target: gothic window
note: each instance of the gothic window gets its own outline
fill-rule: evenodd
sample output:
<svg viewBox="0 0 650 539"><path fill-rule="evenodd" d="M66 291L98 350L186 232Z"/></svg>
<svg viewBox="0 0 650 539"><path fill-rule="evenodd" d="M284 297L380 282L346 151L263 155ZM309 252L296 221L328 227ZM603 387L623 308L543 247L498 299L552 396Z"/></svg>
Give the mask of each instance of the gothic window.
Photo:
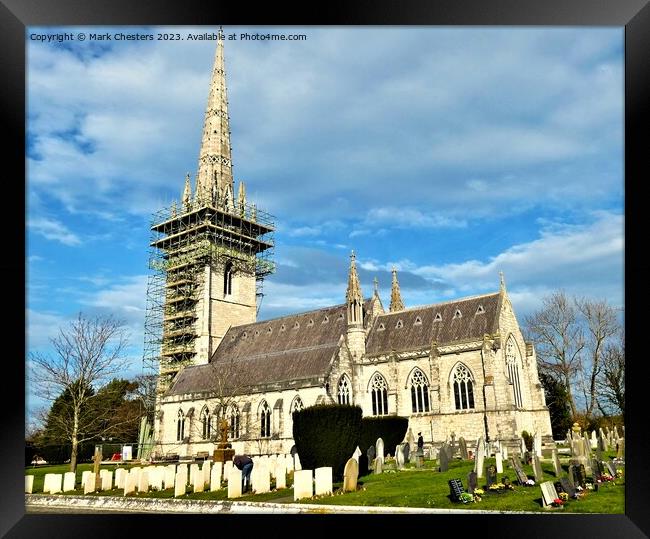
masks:
<svg viewBox="0 0 650 539"><path fill-rule="evenodd" d="M304 407L303 403L299 396L296 396L293 401L292 403L291 410L290 408L291 413L301 411Z"/></svg>
<svg viewBox="0 0 650 539"><path fill-rule="evenodd" d="M348 377L345 373L341 378L338 384L338 404L351 404L351 385Z"/></svg>
<svg viewBox="0 0 650 539"><path fill-rule="evenodd" d="M403 323L401 319L399 320L398 321L396 325L397 330L398 329L403 327Z"/></svg>
<svg viewBox="0 0 650 539"><path fill-rule="evenodd" d="M370 386L371 390L372 405L373 415L388 415L388 396L386 379L378 373L376 373L371 380Z"/></svg>
<svg viewBox="0 0 650 539"><path fill-rule="evenodd" d="M514 399L515 405L518 409L522 407L522 398L520 381L519 376L519 355L518 348L512 336L509 336L506 346L506 362L509 380L513 387Z"/></svg>
<svg viewBox="0 0 650 539"><path fill-rule="evenodd" d="M442 321L442 317L440 313L437 313L435 317L434 322L438 322Z"/></svg>
<svg viewBox="0 0 650 539"><path fill-rule="evenodd" d="M238 407L235 405L231 405L229 412L229 435L231 439L235 439L239 438L240 434L240 413Z"/></svg>
<svg viewBox="0 0 650 539"><path fill-rule="evenodd" d="M223 287L224 296L232 295L232 282L233 266L231 262L227 262L225 266L224 273L224 289Z"/></svg>
<svg viewBox="0 0 650 539"><path fill-rule="evenodd" d="M458 309L455 311L454 318L461 318L462 316L462 314L460 310Z"/></svg>
<svg viewBox="0 0 650 539"><path fill-rule="evenodd" d="M260 407L260 437L271 437L271 411L269 406L265 400Z"/></svg>
<svg viewBox="0 0 650 539"><path fill-rule="evenodd" d="M430 410L429 397L428 393L429 387L427 379L420 369L416 369L412 374L410 383L411 389L412 413L429 412Z"/></svg>
<svg viewBox="0 0 650 539"><path fill-rule="evenodd" d="M178 413L177 416L177 441L182 441L184 437L185 427L185 417L181 409Z"/></svg>
<svg viewBox="0 0 650 539"><path fill-rule="evenodd" d="M209 439L211 432L211 417L207 407L204 407L201 412L200 419L201 424L202 428L202 439Z"/></svg>
<svg viewBox="0 0 650 539"><path fill-rule="evenodd" d="M462 364L458 364L454 371L453 378L452 377L455 402L455 408L458 410L471 409L475 409L473 390L473 378L468 368Z"/></svg>
<svg viewBox="0 0 650 539"><path fill-rule="evenodd" d="M418 316L417 316L414 322L414 326L417 325L422 325L422 321L420 317Z"/></svg>

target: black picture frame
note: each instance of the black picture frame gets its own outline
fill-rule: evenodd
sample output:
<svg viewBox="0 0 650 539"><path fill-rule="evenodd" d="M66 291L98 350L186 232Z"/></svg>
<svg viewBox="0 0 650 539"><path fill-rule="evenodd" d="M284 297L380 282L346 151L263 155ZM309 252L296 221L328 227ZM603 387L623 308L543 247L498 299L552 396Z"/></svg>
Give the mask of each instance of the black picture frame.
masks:
<svg viewBox="0 0 650 539"><path fill-rule="evenodd" d="M402 519L375 515L370 517L284 516L276 525L270 520L278 516L247 515L227 518L171 515L26 515L24 511L24 469L23 454L24 412L9 389L25 387L24 347L16 337L25 326L25 296L18 286L8 286L8 305L12 305L4 342L19 342L5 354L2 444L0 512L0 535L8 537L130 537L138 533L161 533L166 536L206 533L264 534L276 537L311 531L315 517L320 530L350 526L345 532L369 534L387 530L387 521L398 530L429 533L451 525L455 529L472 526L489 535L553 537L644 537L650 535L648 503L649 466L646 456L649 445L644 380L645 355L640 349L640 324L647 318L648 266L640 258L645 249L642 186L648 177L650 53L650 7L647 0L583 0L563 1L503 0L373 1L284 4L211 3L194 1L158 2L75 0L4 0L0 6L0 32L3 73L2 112L8 140L3 144L7 221L17 228L4 236L8 248L0 266L6 284L25 277L24 192L25 140L25 27L34 25L157 24L271 24L322 25L326 24L417 25L453 25L610 26L625 27L625 312L627 351L632 360L627 366L626 447L626 515L563 515L560 519L542 515L410 515Z"/></svg>

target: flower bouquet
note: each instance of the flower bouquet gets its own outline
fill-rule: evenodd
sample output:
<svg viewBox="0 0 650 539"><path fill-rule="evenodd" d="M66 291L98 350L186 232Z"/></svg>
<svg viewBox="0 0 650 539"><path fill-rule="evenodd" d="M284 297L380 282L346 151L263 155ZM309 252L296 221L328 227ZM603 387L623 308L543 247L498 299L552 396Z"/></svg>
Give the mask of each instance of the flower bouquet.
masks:
<svg viewBox="0 0 650 539"><path fill-rule="evenodd" d="M482 495L484 494L484 490L479 488L478 488L473 491L474 498L474 502L480 502L482 499Z"/></svg>
<svg viewBox="0 0 650 539"><path fill-rule="evenodd" d="M560 498L557 498L553 500L552 505L554 507L561 507L564 505L564 501Z"/></svg>
<svg viewBox="0 0 650 539"><path fill-rule="evenodd" d="M465 504L472 502L474 502L474 495L471 494L466 492L464 492L459 495L459 501Z"/></svg>
<svg viewBox="0 0 650 539"><path fill-rule="evenodd" d="M533 486L535 485L535 481L532 479L528 479L525 483L526 486Z"/></svg>
<svg viewBox="0 0 650 539"><path fill-rule="evenodd" d="M560 492L562 493L559 493L559 499L560 499L565 503L568 501L569 497L568 493L564 492Z"/></svg>

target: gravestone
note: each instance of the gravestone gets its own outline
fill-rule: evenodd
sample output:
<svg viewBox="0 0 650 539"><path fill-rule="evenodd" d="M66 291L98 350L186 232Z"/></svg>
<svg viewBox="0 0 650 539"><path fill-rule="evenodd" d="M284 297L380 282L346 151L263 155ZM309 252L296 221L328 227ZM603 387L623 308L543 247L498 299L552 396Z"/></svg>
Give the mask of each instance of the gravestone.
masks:
<svg viewBox="0 0 650 539"><path fill-rule="evenodd" d="M595 451L596 457L598 460L602 460L603 456L603 454L602 450L598 445Z"/></svg>
<svg viewBox="0 0 650 539"><path fill-rule="evenodd" d="M542 455L542 443L541 432L537 430L534 434L534 446L535 454L539 457L543 456Z"/></svg>
<svg viewBox="0 0 650 539"><path fill-rule="evenodd" d="M382 438L378 438L377 442L376 440L375 455L377 457L381 457L383 461L385 456L384 453L384 443Z"/></svg>
<svg viewBox="0 0 650 539"><path fill-rule="evenodd" d="M518 458L516 456L512 456L509 459L512 467L515 471L518 481L520 485L524 485L528 479L527 475L524 473Z"/></svg>
<svg viewBox="0 0 650 539"><path fill-rule="evenodd" d="M383 458L379 457L376 457L374 463L374 472L375 474L379 474L383 473Z"/></svg>
<svg viewBox="0 0 650 539"><path fill-rule="evenodd" d="M488 487L497 482L497 473L496 468L494 465L490 465L487 467L486 474L486 479L487 485Z"/></svg>
<svg viewBox="0 0 650 539"><path fill-rule="evenodd" d="M595 450L598 446L598 442L595 429L594 431L593 429L591 432L590 443L590 445L591 449Z"/></svg>
<svg viewBox="0 0 650 539"><path fill-rule="evenodd" d="M616 477L616 466L614 462L612 461L606 461L605 464L609 473L612 477Z"/></svg>
<svg viewBox="0 0 650 539"><path fill-rule="evenodd" d="M300 454L296 453L293 458L294 458L294 470L297 471L301 471L302 469L301 461L300 460L299 455Z"/></svg>
<svg viewBox="0 0 650 539"><path fill-rule="evenodd" d="M502 456L503 460L508 460L508 447L505 445L503 445L502 450Z"/></svg>
<svg viewBox="0 0 650 539"><path fill-rule="evenodd" d="M474 490L477 488L478 484L476 472L472 471L468 473L468 492L470 493L474 493Z"/></svg>
<svg viewBox="0 0 650 539"><path fill-rule="evenodd" d="M450 497L453 502L460 502L460 496L464 491L461 480L459 479L450 479L448 483L450 490Z"/></svg>
<svg viewBox="0 0 650 539"><path fill-rule="evenodd" d="M342 488L344 492L351 492L356 491L359 471L359 467L357 461L354 459L349 459L346 464L344 470L343 484Z"/></svg>
<svg viewBox="0 0 650 539"><path fill-rule="evenodd" d="M572 471L573 477L573 484L576 486L580 485L583 489L586 484L586 474L585 467L582 463L577 465L573 465Z"/></svg>
<svg viewBox="0 0 650 539"><path fill-rule="evenodd" d="M284 464L280 462L277 462L275 470L275 477L276 485L275 487L277 490L286 488L286 468Z"/></svg>
<svg viewBox="0 0 650 539"><path fill-rule="evenodd" d="M477 478L482 478L484 474L484 458L485 454L483 438L481 435L477 444L476 449L475 463L474 470L477 474Z"/></svg>
<svg viewBox="0 0 650 539"><path fill-rule="evenodd" d="M216 462L211 470L210 477L210 491L213 492L219 490L221 487L221 477L223 462Z"/></svg>
<svg viewBox="0 0 650 539"><path fill-rule="evenodd" d="M503 473L503 462L502 455L500 451L496 451L495 455L496 463L496 469L497 473Z"/></svg>
<svg viewBox="0 0 650 539"><path fill-rule="evenodd" d="M358 459L359 457L362 453L359 447L357 446L352 456L352 458L356 460L358 464Z"/></svg>
<svg viewBox="0 0 650 539"><path fill-rule="evenodd" d="M266 493L270 491L270 473L266 464L260 461L259 466L254 466L253 473L257 467L257 471L251 481L252 485L252 490L257 494Z"/></svg>
<svg viewBox="0 0 650 539"><path fill-rule="evenodd" d="M203 477L202 472L199 474L195 475L195 481L193 485L193 489L192 492L197 493L203 492L205 484L203 480Z"/></svg>
<svg viewBox="0 0 650 539"><path fill-rule="evenodd" d="M149 489L149 482L148 478L149 474L147 470L142 470L139 477L138 483L138 487L137 487L139 492L147 492Z"/></svg>
<svg viewBox="0 0 650 539"><path fill-rule="evenodd" d="M543 480L543 474L540 461L538 456L535 452L535 454L533 454L533 468L535 479L535 481L539 483Z"/></svg>
<svg viewBox="0 0 650 539"><path fill-rule="evenodd" d="M85 481L83 482L84 494L87 494L95 492L95 485L96 487L95 477L94 473L90 472L85 477ZM127 488L125 485L125 492L124 490L125 496L127 493ZM132 491L136 489L134 485Z"/></svg>
<svg viewBox="0 0 650 539"><path fill-rule="evenodd" d="M129 472L128 471L122 468L117 468L115 471L115 487L119 489L123 489L124 487L125 474Z"/></svg>
<svg viewBox="0 0 650 539"><path fill-rule="evenodd" d="M101 477L101 491L111 490L113 487L113 470L101 470L102 474Z"/></svg>
<svg viewBox="0 0 650 539"><path fill-rule="evenodd" d="M439 453L439 470L440 472L444 472L448 471L449 467L448 456L447 452L444 446L442 447Z"/></svg>
<svg viewBox="0 0 650 539"><path fill-rule="evenodd" d="M459 447L461 458L461 459L466 460L468 460L469 456L468 458L467 445L465 440L462 436L459 439Z"/></svg>
<svg viewBox="0 0 650 539"><path fill-rule="evenodd" d="M294 473L294 501L304 498L311 498L313 495L313 470L299 470Z"/></svg>
<svg viewBox="0 0 650 539"><path fill-rule="evenodd" d="M231 467L229 471L228 480L228 498L238 498L242 496L242 471L235 467Z"/></svg>
<svg viewBox="0 0 650 539"><path fill-rule="evenodd" d="M26 475L25 478L25 493L30 494L31 494L33 490L34 476L35 475Z"/></svg>
<svg viewBox="0 0 650 539"><path fill-rule="evenodd" d="M374 445L373 445L368 448L368 449L366 453L368 460L369 463L374 463L375 457L376 459L376 450Z"/></svg>
<svg viewBox="0 0 650 539"><path fill-rule="evenodd" d="M625 455L625 439L621 438L618 444L617 451L617 459L624 459Z"/></svg>
<svg viewBox="0 0 650 539"><path fill-rule="evenodd" d="M333 490L332 484L333 468L331 467L320 467L315 469L315 495L331 495Z"/></svg>
<svg viewBox="0 0 650 539"><path fill-rule="evenodd" d="M407 452L405 449L405 458L407 462L410 454L414 453L416 448L416 439L412 431L411 427L409 427L405 441L409 448Z"/></svg>
<svg viewBox="0 0 650 539"><path fill-rule="evenodd" d="M397 469L401 470L402 469L404 468L405 458L403 447L402 445L397 445L396 448L395 452L396 458L395 458Z"/></svg>
<svg viewBox="0 0 650 539"><path fill-rule="evenodd" d="M51 474L52 476L50 483L50 493L53 494L58 493L62 491L63 474Z"/></svg>
<svg viewBox="0 0 650 539"><path fill-rule="evenodd" d="M552 451L552 462L554 467L554 471L557 478L558 477L562 474L562 469L558 454L557 449L554 448Z"/></svg>
<svg viewBox="0 0 650 539"><path fill-rule="evenodd" d="M558 498L558 495L554 485L551 481L547 481L540 484L542 492L542 497L543 507L546 508L552 506L554 500Z"/></svg>
<svg viewBox="0 0 650 539"><path fill-rule="evenodd" d="M575 496L576 492L575 488L571 483L569 479L565 477L561 478L560 479L560 483L563 491L567 493L571 498Z"/></svg>
<svg viewBox="0 0 650 539"><path fill-rule="evenodd" d="M75 472L67 472L64 474L63 485L63 492L66 492L75 490L76 475Z"/></svg>
<svg viewBox="0 0 650 539"><path fill-rule="evenodd" d="M603 474L604 470L602 463L602 461L598 459L592 459L591 462L592 477L596 478L597 477Z"/></svg>
<svg viewBox="0 0 650 539"><path fill-rule="evenodd" d="M404 459L404 463L410 462L410 456L411 452L409 443L404 443L402 447L403 455Z"/></svg>

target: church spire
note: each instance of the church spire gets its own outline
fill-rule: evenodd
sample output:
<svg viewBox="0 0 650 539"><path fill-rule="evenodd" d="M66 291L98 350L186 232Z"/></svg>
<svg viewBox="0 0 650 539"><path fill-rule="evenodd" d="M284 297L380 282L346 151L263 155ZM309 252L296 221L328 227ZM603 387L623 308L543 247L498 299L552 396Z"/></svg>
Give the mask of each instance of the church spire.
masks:
<svg viewBox="0 0 650 539"><path fill-rule="evenodd" d="M224 36L221 27L218 36L216 51L205 115L203 133L200 151L196 184L196 197L203 204L213 204L218 203L223 195L228 192L232 200L233 182L230 135L223 40Z"/></svg>
<svg viewBox="0 0 650 539"><path fill-rule="evenodd" d="M506 291L506 287L505 282L503 270L499 272L500 280L500 292L504 292Z"/></svg>
<svg viewBox="0 0 650 539"><path fill-rule="evenodd" d="M389 309L390 312L399 311L405 309L401 296L399 284L397 277L397 270L393 265L392 272L392 278L391 299Z"/></svg>
<svg viewBox="0 0 650 539"><path fill-rule="evenodd" d="M346 292L346 297L348 316L348 324L360 325L363 320L362 308L363 300L359 279L356 268L356 260L354 252L352 250L350 257L350 266L347 291Z"/></svg>

